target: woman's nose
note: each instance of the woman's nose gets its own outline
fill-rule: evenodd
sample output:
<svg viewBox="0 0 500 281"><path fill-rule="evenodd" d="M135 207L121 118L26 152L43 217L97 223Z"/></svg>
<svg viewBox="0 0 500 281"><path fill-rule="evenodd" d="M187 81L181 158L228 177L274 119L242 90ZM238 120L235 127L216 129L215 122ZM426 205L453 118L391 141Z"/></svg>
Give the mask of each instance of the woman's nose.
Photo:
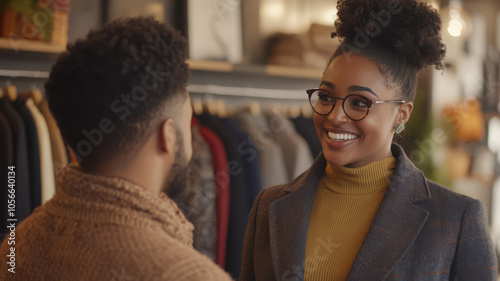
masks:
<svg viewBox="0 0 500 281"><path fill-rule="evenodd" d="M345 122L349 121L349 119L346 115L343 109L341 100L340 102L339 100L338 102L336 102L333 109L327 117L329 121L333 123L333 124Z"/></svg>

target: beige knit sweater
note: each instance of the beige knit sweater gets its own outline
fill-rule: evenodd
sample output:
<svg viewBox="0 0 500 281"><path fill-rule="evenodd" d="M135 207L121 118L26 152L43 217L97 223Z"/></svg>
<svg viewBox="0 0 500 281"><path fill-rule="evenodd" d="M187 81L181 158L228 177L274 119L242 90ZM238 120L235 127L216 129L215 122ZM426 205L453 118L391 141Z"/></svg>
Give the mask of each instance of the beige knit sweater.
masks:
<svg viewBox="0 0 500 281"><path fill-rule="evenodd" d="M22 222L15 230L15 273L8 272L7 256L12 245L7 245L8 238L4 240L0 248L0 280L65 280L139 281L170 280L230 280L229 276L208 258L195 251L192 247L192 224L187 221L175 203L164 194L157 195L123 179L91 175L80 172L76 166L70 165L61 171L57 180L57 192L53 199L35 210L33 214Z"/></svg>

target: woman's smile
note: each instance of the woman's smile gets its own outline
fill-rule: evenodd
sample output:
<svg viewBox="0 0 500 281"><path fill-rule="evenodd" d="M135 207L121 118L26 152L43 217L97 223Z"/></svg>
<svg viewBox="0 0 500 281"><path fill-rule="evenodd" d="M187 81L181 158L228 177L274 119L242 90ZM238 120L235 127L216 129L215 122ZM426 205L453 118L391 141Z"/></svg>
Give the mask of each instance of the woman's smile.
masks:
<svg viewBox="0 0 500 281"><path fill-rule="evenodd" d="M340 149L345 147L351 145L359 140L360 134L355 133L351 130L340 129L336 128L330 128L325 128L323 135L326 143L330 149Z"/></svg>

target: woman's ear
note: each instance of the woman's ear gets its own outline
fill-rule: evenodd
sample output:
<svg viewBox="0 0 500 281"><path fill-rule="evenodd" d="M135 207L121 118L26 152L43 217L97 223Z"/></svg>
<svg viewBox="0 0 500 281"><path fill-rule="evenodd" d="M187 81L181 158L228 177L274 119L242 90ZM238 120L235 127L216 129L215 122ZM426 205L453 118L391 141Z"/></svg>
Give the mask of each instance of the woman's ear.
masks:
<svg viewBox="0 0 500 281"><path fill-rule="evenodd" d="M159 129L160 131L159 138L160 136L160 150L164 153L175 153L176 137L176 132L173 119L170 118L162 123Z"/></svg>
<svg viewBox="0 0 500 281"><path fill-rule="evenodd" d="M411 113L413 109L413 102L407 102L399 106L398 115L395 126L396 126L402 123L404 124L407 123L411 115Z"/></svg>

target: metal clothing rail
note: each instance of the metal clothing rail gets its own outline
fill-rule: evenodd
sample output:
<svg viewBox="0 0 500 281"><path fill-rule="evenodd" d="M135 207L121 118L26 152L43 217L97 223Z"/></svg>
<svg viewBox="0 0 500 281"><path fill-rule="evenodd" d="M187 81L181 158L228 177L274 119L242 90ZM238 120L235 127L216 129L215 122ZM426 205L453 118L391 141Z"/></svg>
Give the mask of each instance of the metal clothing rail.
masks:
<svg viewBox="0 0 500 281"><path fill-rule="evenodd" d="M297 100L308 100L307 95L305 91L299 90L290 90L268 89L258 88L238 87L234 87L211 85L200 85L192 84L187 87L188 92L203 94L209 94L226 96L241 97L261 98L274 99Z"/></svg>
<svg viewBox="0 0 500 281"><path fill-rule="evenodd" d="M50 74L50 73L46 71L42 71L22 70L16 70L0 69L0 77L17 78L36 78L45 79L49 78Z"/></svg>
<svg viewBox="0 0 500 281"><path fill-rule="evenodd" d="M189 92L204 94L221 95L226 96L260 98L274 99L295 100L307 100L307 96L304 90L291 90L269 89L258 88L240 87L234 87L211 85L204 85L190 84L187 88ZM49 72L43 71L15 70L0 69L0 77L17 78L38 78L45 79L49 78L50 74Z"/></svg>

